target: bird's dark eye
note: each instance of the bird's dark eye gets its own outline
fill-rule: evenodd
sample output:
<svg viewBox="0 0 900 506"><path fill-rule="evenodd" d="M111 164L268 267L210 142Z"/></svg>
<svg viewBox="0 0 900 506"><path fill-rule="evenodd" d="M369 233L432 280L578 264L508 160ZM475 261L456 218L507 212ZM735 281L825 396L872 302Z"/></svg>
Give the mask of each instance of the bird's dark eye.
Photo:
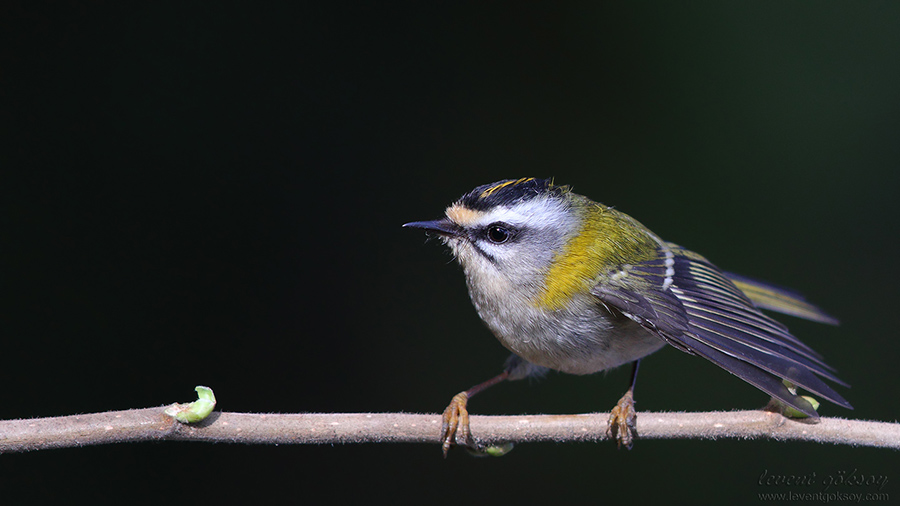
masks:
<svg viewBox="0 0 900 506"><path fill-rule="evenodd" d="M501 244L507 242L510 238L512 234L511 230L505 226L498 224L494 224L488 227L487 233L488 239L492 242L496 244Z"/></svg>

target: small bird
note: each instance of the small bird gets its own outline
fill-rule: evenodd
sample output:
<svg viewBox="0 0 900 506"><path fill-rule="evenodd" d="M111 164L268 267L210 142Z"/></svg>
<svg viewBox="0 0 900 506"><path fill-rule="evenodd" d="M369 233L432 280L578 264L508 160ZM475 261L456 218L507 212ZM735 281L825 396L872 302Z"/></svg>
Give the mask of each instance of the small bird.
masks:
<svg viewBox="0 0 900 506"><path fill-rule="evenodd" d="M765 309L831 325L838 322L792 291L719 270L701 255L665 241L630 216L575 193L570 188L547 179L524 178L505 180L477 187L447 208L442 219L404 224L442 237L464 270L470 297L480 317L505 348L512 352L501 374L454 396L443 414L442 448L445 456L453 443L480 449L469 429L467 404L470 397L497 383L543 374L550 369L581 376L633 363L630 387L611 412L607 434L620 445L630 449L637 434L633 391L640 359L668 344L684 352L703 357L809 417L818 418L814 405L796 393L796 386L848 409L853 407L821 378L846 386L816 352L789 333L788 328L759 311Z"/></svg>

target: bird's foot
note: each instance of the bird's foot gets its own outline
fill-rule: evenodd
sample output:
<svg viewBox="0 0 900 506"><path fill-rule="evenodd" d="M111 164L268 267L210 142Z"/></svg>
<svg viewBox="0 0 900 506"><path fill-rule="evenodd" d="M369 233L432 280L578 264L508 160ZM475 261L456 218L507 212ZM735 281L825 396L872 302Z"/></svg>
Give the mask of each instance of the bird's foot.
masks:
<svg viewBox="0 0 900 506"><path fill-rule="evenodd" d="M616 439L618 448L625 446L629 451L632 447L634 439L638 436L636 426L636 412L634 408L634 400L632 390L628 390L623 396L612 410L608 421L607 436L611 439Z"/></svg>
<svg viewBox="0 0 900 506"><path fill-rule="evenodd" d="M469 424L469 417L467 407L468 396L467 392L461 392L453 397L450 403L444 411L443 416L441 439L443 452L445 459L451 445L455 444L459 445L463 445L477 452L481 449L474 440L471 434Z"/></svg>

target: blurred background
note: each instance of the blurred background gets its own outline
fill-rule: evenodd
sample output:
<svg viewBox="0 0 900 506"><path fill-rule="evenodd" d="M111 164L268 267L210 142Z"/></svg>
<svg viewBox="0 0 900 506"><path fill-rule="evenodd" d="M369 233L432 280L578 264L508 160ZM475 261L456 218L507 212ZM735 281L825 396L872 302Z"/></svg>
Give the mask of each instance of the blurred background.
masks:
<svg viewBox="0 0 900 506"><path fill-rule="evenodd" d="M832 364L853 389L838 389L857 409L822 405L822 415L893 421L898 418L897 339L898 164L900 145L900 4L892 2L765 2L668 3L318 3L314 5L187 2L138 6L116 2L7 3L0 11L0 324L3 330L0 418L28 418L153 406L193 399L195 384L213 387L221 410L247 412L440 412L454 394L499 372L507 353L482 325L468 299L462 274L443 246L400 224L439 217L447 204L477 185L505 178L547 177L634 216L661 236L702 253L722 268L797 289L842 320L839 328L779 317ZM758 492L821 490L758 486L760 474L835 476L838 472L895 476L897 453L884 450L763 441L647 441L628 452L609 444L524 444L502 459L475 459L458 450L443 461L438 445L260 446L160 443L130 444L0 456L0 489L10 504L88 497L141 503L191 493L230 500L328 497L331 501L503 502L629 500L758 503ZM639 411L751 410L767 403L766 395L701 359L668 348L644 360L637 393ZM474 414L607 412L626 389L630 368L582 378L552 373L541 381L503 384L477 397L469 406ZM203 354L203 365L184 365Z"/></svg>

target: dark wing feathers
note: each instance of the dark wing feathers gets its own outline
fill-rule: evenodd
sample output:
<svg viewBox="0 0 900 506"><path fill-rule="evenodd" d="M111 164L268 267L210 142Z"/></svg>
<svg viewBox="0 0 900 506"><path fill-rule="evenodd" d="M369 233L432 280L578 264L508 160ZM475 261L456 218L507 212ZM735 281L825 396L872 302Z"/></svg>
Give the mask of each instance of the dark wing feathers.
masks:
<svg viewBox="0 0 900 506"><path fill-rule="evenodd" d="M694 353L707 359L765 392L803 412L815 416L815 410L807 400L790 392L781 379L775 375L767 374L752 364L719 351L688 335L683 336L686 345L691 348Z"/></svg>
<svg viewBox="0 0 900 506"><path fill-rule="evenodd" d="M785 326L760 312L749 297L723 273L699 255L671 244L660 248L656 258L637 264L624 266L593 288L592 293L605 303L612 306L682 351L702 356L789 405L811 416L817 416L808 401L790 392L781 380L786 380L836 404L852 409L849 403L823 381L820 377L845 386L819 354L790 334ZM751 286L752 280L741 278L742 286Z"/></svg>
<svg viewBox="0 0 900 506"><path fill-rule="evenodd" d="M744 307L729 306L710 299L698 290L683 290L673 287L672 289L683 302L689 314L694 317L695 324L703 326L712 331L733 335L733 338L752 346L758 340L758 345L775 352L780 353L799 362L811 362L827 371L834 371L832 367L825 364L820 355L790 334L784 326L773 325L774 321L760 314L755 315ZM840 383L839 379L827 372L822 375ZM751 336L751 341L746 340L746 336Z"/></svg>

